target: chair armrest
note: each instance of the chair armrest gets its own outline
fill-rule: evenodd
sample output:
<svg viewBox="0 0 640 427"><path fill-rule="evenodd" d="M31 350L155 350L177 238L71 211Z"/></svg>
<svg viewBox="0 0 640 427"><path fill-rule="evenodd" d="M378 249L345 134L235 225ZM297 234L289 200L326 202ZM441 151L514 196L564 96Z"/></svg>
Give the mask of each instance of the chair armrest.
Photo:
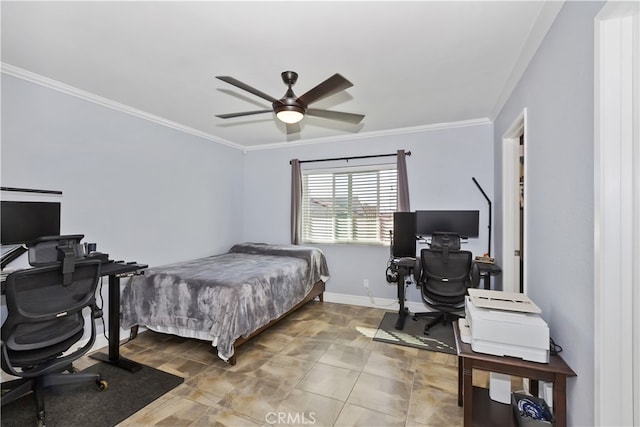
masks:
<svg viewBox="0 0 640 427"><path fill-rule="evenodd" d="M479 267L476 262L472 263L471 274L471 283L473 288L477 288L479 287L480 279L480 272Z"/></svg>
<svg viewBox="0 0 640 427"><path fill-rule="evenodd" d="M416 286L420 287L422 278L421 275L422 275L421 268L421 261L420 257L417 257L415 263L413 270L413 275Z"/></svg>

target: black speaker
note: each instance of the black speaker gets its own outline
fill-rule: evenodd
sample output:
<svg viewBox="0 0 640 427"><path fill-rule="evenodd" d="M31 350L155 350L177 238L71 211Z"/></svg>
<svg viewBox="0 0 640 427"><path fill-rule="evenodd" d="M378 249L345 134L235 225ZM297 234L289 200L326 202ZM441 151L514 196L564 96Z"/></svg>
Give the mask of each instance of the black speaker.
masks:
<svg viewBox="0 0 640 427"><path fill-rule="evenodd" d="M393 257L416 257L416 227L415 212L394 212L394 223L392 245L392 253Z"/></svg>

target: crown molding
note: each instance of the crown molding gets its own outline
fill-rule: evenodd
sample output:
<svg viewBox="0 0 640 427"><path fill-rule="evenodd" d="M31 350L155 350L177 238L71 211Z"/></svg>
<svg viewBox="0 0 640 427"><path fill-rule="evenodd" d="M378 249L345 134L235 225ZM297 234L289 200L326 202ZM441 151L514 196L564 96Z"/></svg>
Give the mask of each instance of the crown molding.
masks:
<svg viewBox="0 0 640 427"><path fill-rule="evenodd" d="M489 118L483 118L452 122L448 122L387 130L375 131L353 134L311 139L305 139L293 142L283 142L251 146L244 146L183 125L146 112L63 83L0 61L0 72L36 84L103 106L189 134L234 148L246 153L252 151L317 144L321 143L346 141L424 132L463 127L493 124Z"/></svg>
<svg viewBox="0 0 640 427"><path fill-rule="evenodd" d="M109 99L80 89L26 70L0 61L0 72L10 76L18 78L51 89L121 112L149 121L211 141L225 145L243 151L247 149L243 146L232 142L189 127Z"/></svg>
<svg viewBox="0 0 640 427"><path fill-rule="evenodd" d="M417 133L464 127L494 124L489 118L480 118L461 121L432 124L410 127L360 133L356 134L342 135L322 138L308 139L292 142L285 142L251 146L244 149L247 152L268 149L308 145L331 142L341 142L349 140L353 140L366 139L387 136L395 136L405 134Z"/></svg>

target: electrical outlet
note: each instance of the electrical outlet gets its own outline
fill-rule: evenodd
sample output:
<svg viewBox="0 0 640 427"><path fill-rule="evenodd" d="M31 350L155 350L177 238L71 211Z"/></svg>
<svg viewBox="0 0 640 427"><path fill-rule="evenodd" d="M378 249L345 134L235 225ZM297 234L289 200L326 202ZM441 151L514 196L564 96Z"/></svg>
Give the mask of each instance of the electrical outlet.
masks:
<svg viewBox="0 0 640 427"><path fill-rule="evenodd" d="M363 282L363 284L364 288L369 289L369 281L368 279L364 279Z"/></svg>

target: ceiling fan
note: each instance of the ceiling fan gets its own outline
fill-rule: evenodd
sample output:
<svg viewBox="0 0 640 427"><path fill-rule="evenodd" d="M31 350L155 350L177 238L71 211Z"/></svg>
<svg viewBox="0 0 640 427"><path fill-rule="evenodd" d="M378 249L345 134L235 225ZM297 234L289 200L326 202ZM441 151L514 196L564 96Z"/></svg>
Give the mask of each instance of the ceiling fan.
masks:
<svg viewBox="0 0 640 427"><path fill-rule="evenodd" d="M298 74L292 71L286 71L281 73L282 80L288 88L283 98L277 99L230 76L216 76L216 78L251 93L272 103L272 110L260 110L216 115L216 117L224 119L250 115L274 112L279 120L287 124L296 124L307 115L357 124L363 119L365 115L319 109L308 108L308 105L321 99L339 92L354 85L341 75L337 73L297 98L291 87L297 82Z"/></svg>

